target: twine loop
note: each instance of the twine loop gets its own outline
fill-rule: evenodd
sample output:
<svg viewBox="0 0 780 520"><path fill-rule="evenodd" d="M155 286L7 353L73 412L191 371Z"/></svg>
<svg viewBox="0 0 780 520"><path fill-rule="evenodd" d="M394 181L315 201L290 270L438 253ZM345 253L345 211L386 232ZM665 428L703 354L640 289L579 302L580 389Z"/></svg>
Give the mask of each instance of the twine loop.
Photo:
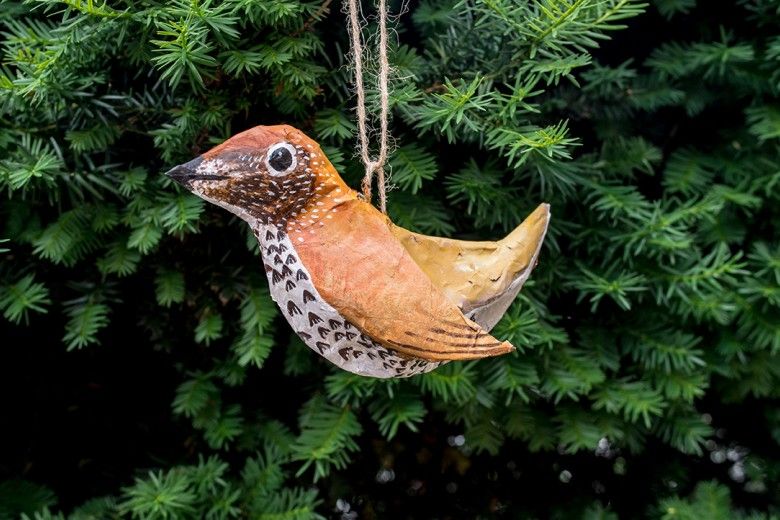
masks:
<svg viewBox="0 0 780 520"><path fill-rule="evenodd" d="M358 0L347 0L346 4L349 21L349 30L352 54L354 62L354 78L357 97L357 118L360 155L365 169L365 173L361 185L364 198L370 203L372 195L372 185L374 176L376 176L381 211L386 214L386 181L384 168L388 154L388 111L389 97L388 84L389 66L387 56L387 17L386 0L378 0L378 17L379 33L378 58L379 62L378 83L380 103L379 126L379 150L375 159L370 157L366 107L365 102L365 91L363 81L363 60L364 54L358 10Z"/></svg>

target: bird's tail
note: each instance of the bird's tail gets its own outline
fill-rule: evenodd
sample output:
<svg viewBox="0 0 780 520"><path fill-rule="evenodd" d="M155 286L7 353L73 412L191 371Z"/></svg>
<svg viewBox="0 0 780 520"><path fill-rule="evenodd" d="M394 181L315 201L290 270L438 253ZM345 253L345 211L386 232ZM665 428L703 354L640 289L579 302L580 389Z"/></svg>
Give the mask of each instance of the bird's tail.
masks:
<svg viewBox="0 0 780 520"><path fill-rule="evenodd" d="M522 251L526 252L533 250L532 256L537 256L540 247L545 237L551 214L549 203L541 203L528 217L503 239L497 242L502 246L518 251L518 255Z"/></svg>
<svg viewBox="0 0 780 520"><path fill-rule="evenodd" d="M542 202L515 230L498 242L456 240L422 235L391 225L391 229L414 260L451 301L460 307L464 314L489 331L497 322L514 299L536 264L550 219L550 205Z"/></svg>
<svg viewBox="0 0 780 520"><path fill-rule="evenodd" d="M496 325L516 297L525 282L538 262L538 258L548 227L551 215L549 203L542 203L514 230L503 239L497 242L495 250L491 256L491 262L486 262L484 269L489 269L488 276L491 283L484 288L478 296L464 302L461 307L463 312L471 319L489 331Z"/></svg>

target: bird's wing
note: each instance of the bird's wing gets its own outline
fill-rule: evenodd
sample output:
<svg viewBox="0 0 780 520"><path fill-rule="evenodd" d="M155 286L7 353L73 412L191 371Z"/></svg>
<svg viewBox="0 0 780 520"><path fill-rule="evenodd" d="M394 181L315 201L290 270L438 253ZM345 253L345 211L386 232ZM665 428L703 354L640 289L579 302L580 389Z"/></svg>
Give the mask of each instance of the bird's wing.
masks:
<svg viewBox="0 0 780 520"><path fill-rule="evenodd" d="M484 241L466 241L421 235L393 225L391 230L413 259L438 288L467 315L487 330L491 330L499 320L518 293L535 266L550 220L549 204L540 204L515 230L502 240L494 242Z"/></svg>
<svg viewBox="0 0 780 520"><path fill-rule="evenodd" d="M392 233L389 220L370 205L358 199L341 204L312 234L306 233L293 243L321 297L352 323L376 341L406 356L434 361L473 359L507 353L514 349L510 343L498 341L474 322L465 317L420 268Z"/></svg>

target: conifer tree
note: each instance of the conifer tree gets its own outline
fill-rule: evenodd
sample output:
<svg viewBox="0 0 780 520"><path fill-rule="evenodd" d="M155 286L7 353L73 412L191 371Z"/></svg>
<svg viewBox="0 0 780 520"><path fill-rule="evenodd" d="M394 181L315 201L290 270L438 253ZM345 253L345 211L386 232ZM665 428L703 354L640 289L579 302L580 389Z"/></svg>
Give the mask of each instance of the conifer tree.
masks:
<svg viewBox="0 0 780 520"><path fill-rule="evenodd" d="M0 3L0 185L5 195L0 211L0 306L6 330L40 326L41 341L57 339L63 351L101 350L123 340L161 352L179 374L168 420L192 431L192 446L166 460L144 461L118 481L111 496L93 498L77 508L62 508L46 483L10 477L0 484L0 518L329 518L339 497L373 479L376 467L393 468L394 449L420 450L423 434L451 447L458 464L507 469L506 454L520 452L566 480L565 461L603 457L618 469L658 450L667 456L658 466L728 458L731 475L699 482L674 468L655 473L656 482L625 479L655 491L644 503L627 505L584 491L566 505L505 493L495 498L513 517L612 518L629 510L657 518L762 518L780 494L778 474L780 347L780 9L776 0L742 0L721 9L693 0L426 0L410 5L391 40L392 183L387 210L395 223L416 231L465 238L495 238L513 227L542 199L552 205L553 221L535 274L494 332L519 348L502 358L450 363L424 376L388 381L357 377L320 361L292 334L271 300L254 240L245 224L176 187L160 173L253 125L287 122L312 135L354 188L362 173L354 148L353 104L345 25L336 3L318 0L27 0ZM747 452L723 434L721 406L744 406L756 413L743 419L774 439ZM631 41L631 31L652 18L658 26L689 27L684 38L656 33L636 57L609 40ZM117 338L114 323L130 315L137 336ZM497 512L486 502L464 505L469 517ZM275 388L277 395L252 395L261 379ZM380 499L369 499L361 514L383 507L395 510ZM471 477L483 491L490 488L487 473ZM369 109L377 104L376 91L368 91ZM284 413L274 401L287 394ZM760 499L741 502L747 492Z"/></svg>

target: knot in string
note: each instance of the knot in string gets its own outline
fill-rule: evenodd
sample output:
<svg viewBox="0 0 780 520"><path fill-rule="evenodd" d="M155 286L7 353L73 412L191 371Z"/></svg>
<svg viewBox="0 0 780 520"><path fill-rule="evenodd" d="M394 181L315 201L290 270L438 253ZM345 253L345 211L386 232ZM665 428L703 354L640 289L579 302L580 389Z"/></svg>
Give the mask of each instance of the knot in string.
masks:
<svg viewBox="0 0 780 520"><path fill-rule="evenodd" d="M372 159L369 151L366 108L365 103L365 92L363 82L363 60L364 52L361 40L361 30L358 12L358 0L347 0L347 11L349 18L349 30L354 66L355 87L357 96L357 118L360 155L365 168L365 173L361 184L364 198L371 203L372 185L374 175L376 175L381 211L386 214L386 188L384 167L388 153L388 80L389 66L387 56L387 17L386 0L378 0L379 47L378 52L379 65L378 80L380 108L379 123L379 150L376 158Z"/></svg>

